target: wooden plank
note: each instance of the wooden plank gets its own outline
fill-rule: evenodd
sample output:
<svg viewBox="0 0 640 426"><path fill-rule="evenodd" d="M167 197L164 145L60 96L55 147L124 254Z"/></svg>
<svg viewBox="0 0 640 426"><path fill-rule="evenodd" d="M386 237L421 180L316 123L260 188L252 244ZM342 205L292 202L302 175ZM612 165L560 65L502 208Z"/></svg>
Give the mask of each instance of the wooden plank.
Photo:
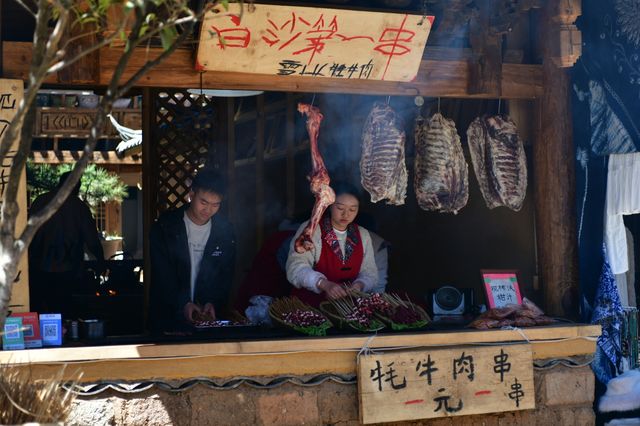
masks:
<svg viewBox="0 0 640 426"><path fill-rule="evenodd" d="M379 335L372 339L368 336L348 336L336 338L300 338L269 340L204 343L119 345L115 346L57 348L38 350L10 351L0 351L0 363L18 364L28 362L34 363L121 359L204 356L215 355L272 353L278 352L359 350L367 344L369 348L440 346L501 342L520 342L526 339L533 344L547 344L546 340L550 340L555 344L562 344L568 351L577 350L571 355L582 355L585 348L574 343L585 340L593 343L600 334L600 325L568 325L564 326L534 327L520 330L459 330L444 332L410 333Z"/></svg>
<svg viewBox="0 0 640 426"><path fill-rule="evenodd" d="M406 83L358 80L348 81L333 78L314 79L292 76L267 76L226 72L204 73L203 84L205 88L267 90L289 92L317 92L416 96L473 98L498 97L498 93L489 93L485 95L470 95L468 91L469 68L466 61L434 61L422 60L416 81ZM192 69L192 51L180 49L176 51L165 61L153 69L136 84L140 87L175 87L192 88L199 87L199 73ZM502 68L502 97L506 99L533 99L541 96L543 92L541 65L504 64ZM17 42L4 42L3 46L4 72L6 76L26 80L31 54L31 43ZM119 50L104 47L101 51L101 84L108 82L119 56ZM158 55L162 49L152 47L148 49L140 49L132 59L132 67L141 65L144 61ZM134 68L129 68L125 73L125 77L132 74ZM55 79L48 78L46 83L56 85Z"/></svg>
<svg viewBox="0 0 640 426"><path fill-rule="evenodd" d="M365 424L512 411L535 409L535 390L534 386L531 345L468 346L439 349L426 348L406 351L388 351L358 356L358 387L360 422Z"/></svg>
<svg viewBox="0 0 640 426"><path fill-rule="evenodd" d="M104 380L142 381L162 378L168 380L182 380L198 377L222 378L226 377L249 376L307 375L328 373L350 375L356 374L356 362L358 350L314 351L262 354L198 355L190 356L161 358L105 359L92 361L66 362L65 378L72 379L74 372L81 371L83 375L81 382L89 383ZM583 340L573 340L569 342L533 342L533 359L545 359L593 354L595 350L595 342ZM30 369L33 379L45 379L51 377L60 367L60 362L52 361L48 363L12 364ZM312 356L315 362L309 362ZM576 346L585 344L589 347ZM40 351L50 351L48 348Z"/></svg>
<svg viewBox="0 0 640 426"><path fill-rule="evenodd" d="M60 164L73 163L79 160L84 151L54 150L48 150L46 151L31 151L29 156L32 161L37 164ZM114 151L93 151L92 156L91 163L106 165L142 165L142 158L139 154L120 158Z"/></svg>
<svg viewBox="0 0 640 426"><path fill-rule="evenodd" d="M286 6L255 4L251 10L242 12L242 4L228 4L228 16L221 15L224 10L222 4L205 13L201 28L196 65L198 71L224 71L271 75L299 75L308 78L331 78L400 81L410 81L415 79L434 17L398 13L329 9L313 7Z"/></svg>
<svg viewBox="0 0 640 426"><path fill-rule="evenodd" d="M18 107L24 96L24 86L21 80L0 79L0 143L6 135L6 131L17 113ZM29 279L28 252L19 259L17 280L14 282L9 305L17 305L16 312L29 312ZM23 169L16 195L16 200L19 211L16 220L15 230L16 236L20 235L26 226L27 220L27 196L26 173ZM18 147L19 132L6 156L0 164L0 199L3 194L9 178L12 162Z"/></svg>

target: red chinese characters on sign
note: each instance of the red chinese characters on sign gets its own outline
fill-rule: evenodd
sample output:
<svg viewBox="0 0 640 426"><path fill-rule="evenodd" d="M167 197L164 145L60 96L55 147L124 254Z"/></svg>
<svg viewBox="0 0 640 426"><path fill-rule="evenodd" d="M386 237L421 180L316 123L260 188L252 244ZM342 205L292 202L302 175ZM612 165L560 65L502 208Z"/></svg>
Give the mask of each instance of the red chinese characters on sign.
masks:
<svg viewBox="0 0 640 426"><path fill-rule="evenodd" d="M255 5L253 12L241 14L237 7L230 5L228 11L208 12L203 23L196 67L199 71L212 70L298 76L409 81L416 76L433 18L416 15L268 5Z"/></svg>
<svg viewBox="0 0 640 426"><path fill-rule="evenodd" d="M402 44L411 42L416 33L405 28L407 18L406 14L399 28L385 28L382 33L378 41L381 43L373 49L388 57L383 75L383 79L394 56L401 56L411 52L411 48Z"/></svg>
<svg viewBox="0 0 640 426"><path fill-rule="evenodd" d="M240 28L240 17L237 15L230 15L229 20L233 26L229 28L221 28L217 26L212 26L211 29L217 37L218 41L218 47L223 50L229 48L246 48L249 44L251 40L251 31L246 27Z"/></svg>

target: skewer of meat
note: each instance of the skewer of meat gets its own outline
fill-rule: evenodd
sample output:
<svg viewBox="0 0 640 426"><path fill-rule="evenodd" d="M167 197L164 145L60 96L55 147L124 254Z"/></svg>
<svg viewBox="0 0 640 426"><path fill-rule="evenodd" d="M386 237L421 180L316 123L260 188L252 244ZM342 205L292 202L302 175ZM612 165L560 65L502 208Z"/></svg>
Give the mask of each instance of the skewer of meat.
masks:
<svg viewBox="0 0 640 426"><path fill-rule="evenodd" d="M294 244L296 252L301 253L313 249L312 236L324 212L328 206L334 203L335 199L335 194L330 185L330 178L318 148L318 139L320 124L323 118L318 108L308 104L298 103L298 111L303 114L306 114L307 118L306 125L310 140L310 147L312 162L312 170L308 178L310 182L310 189L315 197L315 201L311 217L306 227L296 240Z"/></svg>

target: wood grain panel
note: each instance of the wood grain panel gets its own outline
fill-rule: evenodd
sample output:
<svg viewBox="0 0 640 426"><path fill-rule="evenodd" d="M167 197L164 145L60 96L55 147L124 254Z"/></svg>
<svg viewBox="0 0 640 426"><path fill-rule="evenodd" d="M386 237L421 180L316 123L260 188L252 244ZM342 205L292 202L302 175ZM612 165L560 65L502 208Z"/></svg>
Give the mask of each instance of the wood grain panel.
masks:
<svg viewBox="0 0 640 426"><path fill-rule="evenodd" d="M204 88L263 90L294 92L319 92L416 96L474 98L500 97L499 93L489 93L481 95L471 95L468 91L469 67L467 61L444 61L422 60L417 77L413 82L402 83L382 81L355 81L330 78L317 79L289 76L264 76L248 74L223 72L204 72L203 83ZM195 71L192 53L188 50L177 50L164 62L153 69L138 82L136 86L147 87L163 87L192 88L199 87L199 73ZM504 63L502 69L502 99L532 99L540 97L543 92L541 65L510 64ZM8 77L26 80L31 54L31 43L17 42L3 42L3 73ZM100 51L101 74L99 83L107 84L120 53L117 49L105 48ZM130 76L133 69L159 54L159 48L142 49L133 56L131 65L125 76ZM55 78L49 78L46 83L56 84Z"/></svg>

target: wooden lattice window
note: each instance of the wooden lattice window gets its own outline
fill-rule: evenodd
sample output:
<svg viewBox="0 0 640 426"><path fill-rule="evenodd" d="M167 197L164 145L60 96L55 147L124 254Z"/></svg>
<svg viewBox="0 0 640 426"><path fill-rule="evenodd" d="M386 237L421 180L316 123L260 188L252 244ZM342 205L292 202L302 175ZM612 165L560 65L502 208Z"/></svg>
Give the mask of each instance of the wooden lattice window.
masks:
<svg viewBox="0 0 640 426"><path fill-rule="evenodd" d="M99 232L107 232L106 208L105 203L99 203L94 207L93 212L96 223L97 228Z"/></svg>
<svg viewBox="0 0 640 426"><path fill-rule="evenodd" d="M178 90L172 91L159 91L155 97L155 121L153 143L154 160L150 169L154 176L156 188L156 213L180 207L186 202L191 181L197 169L205 165L220 168L221 156L215 143L217 132L217 114L213 98Z"/></svg>

